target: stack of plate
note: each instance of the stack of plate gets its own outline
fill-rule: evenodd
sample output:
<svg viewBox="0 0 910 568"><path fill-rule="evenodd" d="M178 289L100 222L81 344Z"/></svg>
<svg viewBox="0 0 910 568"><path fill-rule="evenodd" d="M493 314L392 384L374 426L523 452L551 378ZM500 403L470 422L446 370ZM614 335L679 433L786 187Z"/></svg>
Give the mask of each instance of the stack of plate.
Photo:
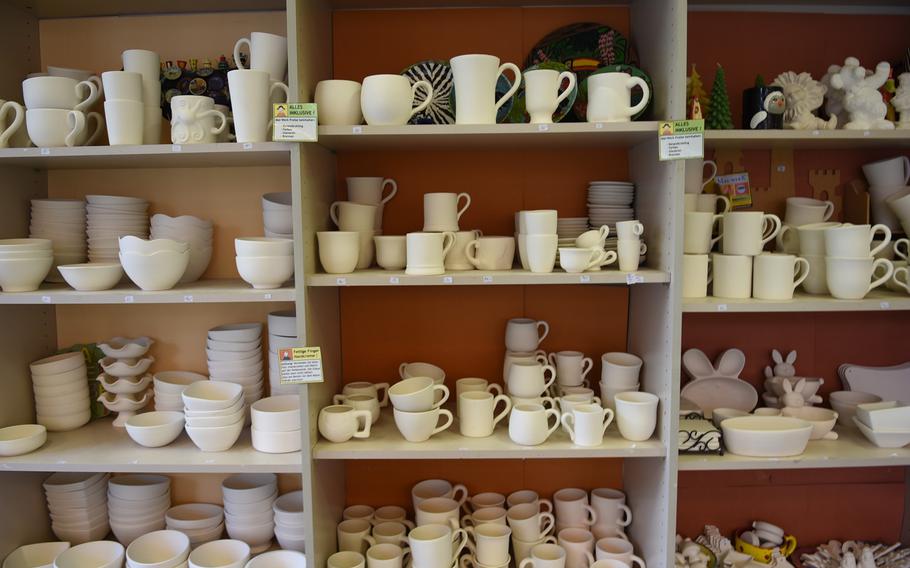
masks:
<svg viewBox="0 0 910 568"><path fill-rule="evenodd" d="M53 199L32 199L31 204L31 212L30 237L49 239L53 242L54 268L46 279L55 282L64 281L55 267L62 264L76 264L84 262L86 258L86 248L85 225L86 221L85 204L83 200Z"/></svg>
<svg viewBox="0 0 910 568"><path fill-rule="evenodd" d="M202 503L189 503L174 507L168 510L165 517L167 529L182 532L190 539L190 544L194 549L198 545L220 539L224 529L224 521L223 508L217 505Z"/></svg>
<svg viewBox="0 0 910 568"><path fill-rule="evenodd" d="M45 479L44 486L54 534L61 540L76 545L104 538L109 533L108 512L107 485L109 474L103 473L56 473Z"/></svg>
<svg viewBox="0 0 910 568"><path fill-rule="evenodd" d="M574 243L574 239L589 229L589 219L586 217L575 217L571 218L557 218L557 233L560 241L571 239Z"/></svg>
<svg viewBox="0 0 910 568"><path fill-rule="evenodd" d="M132 235L145 239L149 237L148 201L138 198L115 196L88 195L86 209L87 217L88 255L90 262L119 262L119 240L120 236Z"/></svg>
<svg viewBox="0 0 910 568"><path fill-rule="evenodd" d="M137 474L111 478L108 484L108 509L111 529L118 541L127 547L134 539L150 532L165 529L165 514L171 506L170 481L168 477L159 475Z"/></svg>
<svg viewBox="0 0 910 568"><path fill-rule="evenodd" d="M634 219L634 210L632 206L635 195L634 184L629 182L611 181L594 181L589 183L587 202L590 220L593 226L608 225L611 229L611 234L615 226L615 222Z"/></svg>
<svg viewBox="0 0 910 568"><path fill-rule="evenodd" d="M243 387L244 402L248 406L263 397L263 365L261 345L262 323L243 323L215 327L208 332L206 353L210 380L236 383Z"/></svg>
<svg viewBox="0 0 910 568"><path fill-rule="evenodd" d="M179 281L181 283L195 282L201 277L210 263L213 247L212 241L213 235L213 222L188 215L173 217L161 214L157 214L151 217L151 228L150 233L152 239L167 239L188 243L190 256L188 265Z"/></svg>

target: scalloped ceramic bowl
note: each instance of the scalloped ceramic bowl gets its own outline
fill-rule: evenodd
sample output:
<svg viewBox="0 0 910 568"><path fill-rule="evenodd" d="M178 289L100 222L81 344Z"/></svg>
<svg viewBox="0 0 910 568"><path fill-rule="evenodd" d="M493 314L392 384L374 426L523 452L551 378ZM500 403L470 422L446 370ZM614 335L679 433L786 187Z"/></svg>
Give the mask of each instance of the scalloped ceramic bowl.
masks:
<svg viewBox="0 0 910 568"><path fill-rule="evenodd" d="M70 548L70 542L45 542L21 546L10 553L5 559L1 568L49 568L53 566L53 562L59 554Z"/></svg>
<svg viewBox="0 0 910 568"><path fill-rule="evenodd" d="M101 291L111 289L118 284L123 275L122 266L118 263L80 263L78 264L62 264L57 267L66 283L77 291Z"/></svg>
<svg viewBox="0 0 910 568"><path fill-rule="evenodd" d="M54 560L54 568L118 568L122 566L125 553L125 549L120 543L111 541L92 541L75 546L64 551Z"/></svg>
<svg viewBox="0 0 910 568"><path fill-rule="evenodd" d="M829 402L831 406L838 414L838 423L854 427L853 418L856 414L857 405L868 403L881 402L882 398L877 395L860 391L836 391L829 394Z"/></svg>
<svg viewBox="0 0 910 568"><path fill-rule="evenodd" d="M146 447L160 447L168 445L177 439L183 431L185 421L183 413L170 411L154 411L132 416L126 421L125 426L129 436L137 443Z"/></svg>
<svg viewBox="0 0 910 568"><path fill-rule="evenodd" d="M119 378L126 377L136 377L144 374L155 360L154 356L149 356L139 359L133 363L108 357L103 358L99 362L105 373L113 377Z"/></svg>
<svg viewBox="0 0 910 568"><path fill-rule="evenodd" d="M144 291L155 291L168 290L174 287L183 276L188 266L190 258L189 249L182 252L163 250L149 254L142 254L130 252L119 252L119 258L124 270L131 280Z"/></svg>
<svg viewBox="0 0 910 568"><path fill-rule="evenodd" d="M118 239L119 249L122 253L135 253L143 255L149 255L164 251L169 251L179 253L188 252L189 246L186 242L169 239L144 239L133 236L125 236Z"/></svg>
<svg viewBox="0 0 910 568"><path fill-rule="evenodd" d="M721 425L726 449L731 453L751 457L783 457L799 455L804 452L813 430L812 424L796 418L772 416L743 416L724 420Z"/></svg>
<svg viewBox="0 0 910 568"><path fill-rule="evenodd" d="M243 280L253 286L254 289L273 289L278 288L292 277L294 273L294 259L292 255L285 256L239 256L235 257L238 272Z"/></svg>
<svg viewBox="0 0 910 568"><path fill-rule="evenodd" d="M137 359L145 355L149 349L155 342L153 339L144 336L135 338L118 337L120 336L109 339L98 344L99 349L103 352L106 357L112 357L118 359Z"/></svg>
<svg viewBox="0 0 910 568"><path fill-rule="evenodd" d="M42 446L46 441L47 437L47 431L44 426L37 424L24 424L0 428L0 456L7 457L16 456L26 454L36 450Z"/></svg>
<svg viewBox="0 0 910 568"><path fill-rule="evenodd" d="M153 380L152 374L146 374L140 377L124 377L120 378L110 376L105 373L100 373L97 379L106 392L117 394L133 394L141 392L145 390Z"/></svg>

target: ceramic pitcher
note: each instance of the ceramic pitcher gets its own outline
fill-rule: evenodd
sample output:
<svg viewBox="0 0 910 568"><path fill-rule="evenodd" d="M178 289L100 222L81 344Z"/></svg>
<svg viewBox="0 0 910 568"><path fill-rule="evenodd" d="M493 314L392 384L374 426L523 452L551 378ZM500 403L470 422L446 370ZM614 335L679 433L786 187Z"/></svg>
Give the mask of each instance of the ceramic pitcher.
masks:
<svg viewBox="0 0 910 568"><path fill-rule="evenodd" d="M468 54L455 57L450 60L454 78L456 105L456 124L495 124L497 111L505 102L517 92L521 82L521 72L514 63L500 63L500 59L492 55L476 54ZM496 86L499 76L507 69L511 69L515 77L510 90L497 100L496 95Z"/></svg>
<svg viewBox="0 0 910 568"><path fill-rule="evenodd" d="M588 97L587 122L629 122L633 116L645 108L650 99L650 91L648 85L643 79L624 73L599 73L588 77ZM631 89L638 85L642 90L642 100L636 105L631 107Z"/></svg>

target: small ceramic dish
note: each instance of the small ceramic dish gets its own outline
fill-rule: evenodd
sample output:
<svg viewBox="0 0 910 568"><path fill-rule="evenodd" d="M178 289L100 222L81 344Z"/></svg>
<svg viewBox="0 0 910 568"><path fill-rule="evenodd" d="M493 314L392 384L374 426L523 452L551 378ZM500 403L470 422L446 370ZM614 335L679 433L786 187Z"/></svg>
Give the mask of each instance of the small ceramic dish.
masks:
<svg viewBox="0 0 910 568"><path fill-rule="evenodd" d="M98 344L99 349L103 352L105 356L117 359L137 359L143 357L152 345L156 342L152 339L144 336L135 338L114 337Z"/></svg>
<svg viewBox="0 0 910 568"><path fill-rule="evenodd" d="M131 364L125 361L121 361L111 357L105 357L99 362L105 373L111 376L119 378L126 377L136 377L145 373L156 358L152 356L142 358Z"/></svg>
<svg viewBox="0 0 910 568"><path fill-rule="evenodd" d="M905 403L894 401L879 402L859 404L856 408L856 417L864 424L875 431L894 430L910 430L910 406Z"/></svg>
<svg viewBox="0 0 910 568"><path fill-rule="evenodd" d="M859 404L877 402L881 402L881 397L873 394L859 391L836 391L829 394L829 402L831 406L838 414L838 424L854 427L853 418L856 413L856 409Z"/></svg>
<svg viewBox="0 0 910 568"><path fill-rule="evenodd" d="M183 413L179 412L154 411L131 416L124 424L130 437L137 443L146 447L160 447L168 445L178 438L182 432L185 424Z"/></svg>
<svg viewBox="0 0 910 568"><path fill-rule="evenodd" d="M21 455L29 453L38 449L46 442L47 436L47 431L44 425L32 424L24 424L20 425L11 426L0 429L0 456L9 457Z"/></svg>
<svg viewBox="0 0 910 568"><path fill-rule="evenodd" d="M79 263L75 264L58 265L60 274L69 286L78 291L100 291L112 289L121 279L123 275L122 266L118 263Z"/></svg>
<svg viewBox="0 0 910 568"><path fill-rule="evenodd" d="M71 547L69 542L44 542L32 544L22 546L16 549L7 556L2 565L3 568L48 568L52 567L57 556Z"/></svg>
<svg viewBox="0 0 910 568"><path fill-rule="evenodd" d="M910 443L910 429L906 430L873 430L863 423L858 417L854 416L853 421L867 439L876 446L884 448L898 448L903 447Z"/></svg>
<svg viewBox="0 0 910 568"><path fill-rule="evenodd" d="M716 427L720 428L721 423L725 420L731 418L750 415L749 413L743 410L732 408L725 408L715 408L712 412L712 421Z"/></svg>
<svg viewBox="0 0 910 568"><path fill-rule="evenodd" d="M807 407L800 408L784 408L781 412L783 416L798 418L810 423L813 428L810 440L834 440L838 439L838 434L832 431L838 417L837 412L825 408Z"/></svg>
<svg viewBox="0 0 910 568"><path fill-rule="evenodd" d="M730 453L751 457L783 457L799 455L804 452L813 430L812 424L801 419L775 416L743 416L724 420L721 425L725 447Z"/></svg>
<svg viewBox="0 0 910 568"><path fill-rule="evenodd" d="M100 373L97 379L106 392L117 394L134 394L144 391L153 380L153 376L149 374L144 375L140 377L127 377L119 378L110 376L105 373Z"/></svg>

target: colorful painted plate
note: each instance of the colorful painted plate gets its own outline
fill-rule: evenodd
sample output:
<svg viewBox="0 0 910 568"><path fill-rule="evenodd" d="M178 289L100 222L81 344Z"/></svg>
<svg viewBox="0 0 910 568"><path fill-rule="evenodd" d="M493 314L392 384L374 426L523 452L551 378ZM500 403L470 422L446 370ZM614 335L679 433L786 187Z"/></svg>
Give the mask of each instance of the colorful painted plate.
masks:
<svg viewBox="0 0 910 568"><path fill-rule="evenodd" d="M411 117L408 124L455 124L455 118L454 108L451 98L454 92L454 86L452 70L448 62L441 60L426 60L414 64L403 70L401 74L409 79L411 85L419 80L425 80L432 85L434 92L433 100L425 110ZM415 106L425 101L425 91L419 89L415 97Z"/></svg>
<svg viewBox="0 0 910 568"><path fill-rule="evenodd" d="M515 102L508 116L508 122L515 123L526 123L530 121L530 118L526 111L525 92L525 84L523 83L514 97ZM553 116L553 123L561 122L571 110L578 93L578 85L576 83L569 95L558 106ZM555 61L549 61L523 69L522 73L529 71L540 69L547 69L554 70L561 73L570 69L565 64Z"/></svg>

